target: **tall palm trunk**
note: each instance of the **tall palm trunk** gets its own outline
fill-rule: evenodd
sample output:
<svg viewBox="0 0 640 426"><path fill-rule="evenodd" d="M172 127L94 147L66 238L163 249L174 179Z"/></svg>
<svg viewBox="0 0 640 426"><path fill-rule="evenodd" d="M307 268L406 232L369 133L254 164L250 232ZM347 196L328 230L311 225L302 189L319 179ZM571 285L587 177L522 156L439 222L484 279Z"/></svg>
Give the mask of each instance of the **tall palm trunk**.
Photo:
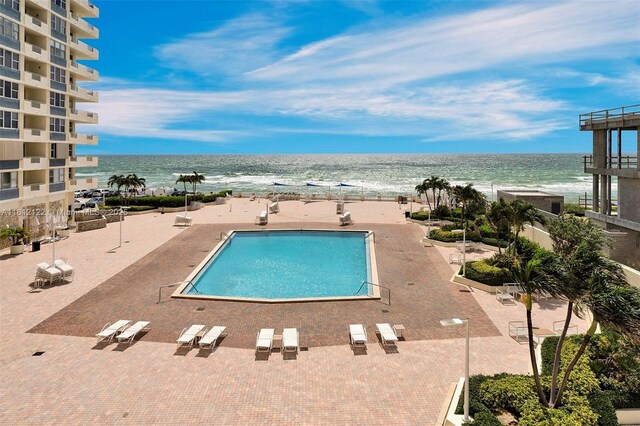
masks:
<svg viewBox="0 0 640 426"><path fill-rule="evenodd" d="M572 315L573 306L573 302L569 301L567 308L567 312L563 329L557 343L554 359L553 366L551 382L550 387L550 395L549 400L552 408L556 406L556 400L555 402L558 375L561 357L562 349L570 323Z"/></svg>
<svg viewBox="0 0 640 426"><path fill-rule="evenodd" d="M544 406L548 406L549 404L544 393L540 380L535 351L533 337L532 314L532 299L530 294L527 294L526 313L528 337L528 343L530 355L531 364L537 393L540 401Z"/></svg>
<svg viewBox="0 0 640 426"><path fill-rule="evenodd" d="M574 367L584 352L595 331L597 327L598 322L595 320L593 320L588 330L585 334L582 342L578 350L571 361L568 365L565 371L562 382L559 388L557 396L555 401L553 401L555 407L561 402L562 394L564 393L570 375Z"/></svg>

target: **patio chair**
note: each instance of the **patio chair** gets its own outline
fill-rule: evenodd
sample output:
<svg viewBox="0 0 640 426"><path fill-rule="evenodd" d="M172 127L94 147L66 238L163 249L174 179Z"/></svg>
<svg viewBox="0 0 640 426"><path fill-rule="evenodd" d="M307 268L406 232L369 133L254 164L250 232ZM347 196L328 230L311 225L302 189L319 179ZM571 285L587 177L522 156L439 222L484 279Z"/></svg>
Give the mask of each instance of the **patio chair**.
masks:
<svg viewBox="0 0 640 426"><path fill-rule="evenodd" d="M139 321L134 324L123 331L116 337L119 343L127 342L131 345L136 335L140 332L144 330L148 330L147 326L151 323L148 321Z"/></svg>
<svg viewBox="0 0 640 426"><path fill-rule="evenodd" d="M528 341L528 331L523 321L509 321L509 336L515 339L519 344L521 337Z"/></svg>
<svg viewBox="0 0 640 426"><path fill-rule="evenodd" d="M564 320L559 320L561 321L557 321L553 322L553 326L552 330L559 336L562 332L565 322ZM567 335L578 334L578 326L573 324L570 324L567 330Z"/></svg>
<svg viewBox="0 0 640 426"><path fill-rule="evenodd" d="M387 323L383 323L381 324L376 324L377 329L380 335L383 346L395 346L398 339L392 327Z"/></svg>
<svg viewBox="0 0 640 426"><path fill-rule="evenodd" d="M515 305L516 295L514 292L514 288L504 284L502 288L497 288L495 293L496 299L502 303L509 302Z"/></svg>
<svg viewBox="0 0 640 426"><path fill-rule="evenodd" d="M455 252L457 253L450 253L449 256L449 263L451 264L453 263L462 264L463 258L461 253L459 252Z"/></svg>
<svg viewBox="0 0 640 426"><path fill-rule="evenodd" d="M349 211L345 211L345 213L339 216L340 224L342 226L350 225L353 224L353 221L351 217L351 213Z"/></svg>
<svg viewBox="0 0 640 426"><path fill-rule="evenodd" d="M63 260L61 259L56 259L54 265L55 268L61 271L62 275L62 279L67 280L65 281L71 282L73 281L74 273L74 268Z"/></svg>
<svg viewBox="0 0 640 426"><path fill-rule="evenodd" d="M268 222L268 214L266 210L262 210L259 215L256 217L255 224L260 225L266 225Z"/></svg>
<svg viewBox="0 0 640 426"><path fill-rule="evenodd" d="M179 348L185 345L192 347L195 340L197 336L205 327L204 325L193 325L188 328L183 329L178 339L177 340L177 344L178 348Z"/></svg>
<svg viewBox="0 0 640 426"><path fill-rule="evenodd" d="M190 226L192 223L192 218L188 216L184 215L177 215L175 218L174 226Z"/></svg>
<svg viewBox="0 0 640 426"><path fill-rule="evenodd" d="M344 202L337 202L336 205L336 214L338 214L340 215L344 213Z"/></svg>
<svg viewBox="0 0 640 426"><path fill-rule="evenodd" d="M273 347L274 329L262 329L257 333L256 346L256 353L261 352L266 352L270 353Z"/></svg>
<svg viewBox="0 0 640 426"><path fill-rule="evenodd" d="M209 350L214 348L218 338L223 334L227 327L221 326L214 326L207 332L204 335L199 341L199 346L202 350L208 346Z"/></svg>
<svg viewBox="0 0 640 426"><path fill-rule="evenodd" d="M58 269L53 267L46 262L42 262L37 265L35 279L43 279L49 281L50 285L62 279L62 272Z"/></svg>
<svg viewBox="0 0 640 426"><path fill-rule="evenodd" d="M110 342L114 338L116 334L122 331L130 322L130 320L119 320L111 324L109 323L105 324L99 333L96 335L97 339L97 344L106 339Z"/></svg>
<svg viewBox="0 0 640 426"><path fill-rule="evenodd" d="M541 300L545 300L553 297L550 293L544 290L538 290L532 294L536 301Z"/></svg>
<svg viewBox="0 0 640 426"><path fill-rule="evenodd" d="M350 344L354 347L366 347L367 341L367 336L366 329L363 324L353 324L349 326L350 332Z"/></svg>
<svg viewBox="0 0 640 426"><path fill-rule="evenodd" d="M283 353L289 352L293 352L297 354L299 349L299 333L296 328L284 328L282 336L282 343Z"/></svg>

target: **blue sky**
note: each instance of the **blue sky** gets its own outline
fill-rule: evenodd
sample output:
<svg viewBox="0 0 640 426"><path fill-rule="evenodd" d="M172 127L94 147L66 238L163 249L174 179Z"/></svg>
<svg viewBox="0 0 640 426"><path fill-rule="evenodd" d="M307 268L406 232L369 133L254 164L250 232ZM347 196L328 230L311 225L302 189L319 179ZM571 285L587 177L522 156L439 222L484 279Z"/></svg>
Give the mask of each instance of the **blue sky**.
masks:
<svg viewBox="0 0 640 426"><path fill-rule="evenodd" d="M581 152L590 151L590 134L578 132L578 113L638 103L640 96L640 1L597 2L385 1L174 1L98 0L100 39L88 41L100 50L100 60L86 63L100 71L100 81L89 85L100 92L100 103L85 106L99 113L100 124L82 129L100 134L100 145L82 149L91 153L378 153Z"/></svg>

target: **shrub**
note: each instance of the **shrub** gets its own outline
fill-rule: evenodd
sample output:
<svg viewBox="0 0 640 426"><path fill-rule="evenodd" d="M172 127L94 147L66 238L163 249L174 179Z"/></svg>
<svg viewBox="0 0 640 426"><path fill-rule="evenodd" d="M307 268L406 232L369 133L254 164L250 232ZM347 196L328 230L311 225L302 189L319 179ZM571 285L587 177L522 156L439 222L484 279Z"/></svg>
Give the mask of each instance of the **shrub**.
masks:
<svg viewBox="0 0 640 426"><path fill-rule="evenodd" d="M415 212L411 214L411 219L424 221L427 220L428 220L429 216L428 212L422 211L418 212Z"/></svg>
<svg viewBox="0 0 640 426"><path fill-rule="evenodd" d="M483 238L496 238L497 234L493 228L490 225L484 224L478 227L480 234Z"/></svg>
<svg viewBox="0 0 640 426"><path fill-rule="evenodd" d="M584 216L585 214L585 209L583 206L576 204L570 203L568 203L564 205L564 213L576 215L574 216Z"/></svg>
<svg viewBox="0 0 640 426"><path fill-rule="evenodd" d="M533 378L529 376L511 375L506 377L497 379L490 379L481 384L480 389L480 400L489 408L495 410L502 409L506 409L518 415L522 413L525 403L532 400L537 402L537 396L534 390L534 385Z"/></svg>
<svg viewBox="0 0 640 426"><path fill-rule="evenodd" d="M508 244L507 243L506 241L495 239L497 238L482 238L481 242L487 245L497 247L506 248Z"/></svg>
<svg viewBox="0 0 640 426"><path fill-rule="evenodd" d="M486 258L485 260L471 261L466 263L466 277L473 280L489 285L498 286L512 281L510 273L507 269L494 266L488 264Z"/></svg>
<svg viewBox="0 0 640 426"><path fill-rule="evenodd" d="M431 230L429 238L444 242L454 242L458 241L462 239L461 233L456 233L449 231L444 231L439 229Z"/></svg>
<svg viewBox="0 0 640 426"><path fill-rule="evenodd" d="M131 206L128 210L128 211L135 212L151 210L155 209L155 207L151 206Z"/></svg>
<svg viewBox="0 0 640 426"><path fill-rule="evenodd" d="M433 210L432 215L438 218L442 218L449 217L451 216L451 212L449 208L448 207L444 205L440 205Z"/></svg>
<svg viewBox="0 0 640 426"><path fill-rule="evenodd" d="M615 408L609 395L601 391L597 391L588 397L589 404L594 412L599 415L598 422L598 426L618 426L619 424L616 414Z"/></svg>

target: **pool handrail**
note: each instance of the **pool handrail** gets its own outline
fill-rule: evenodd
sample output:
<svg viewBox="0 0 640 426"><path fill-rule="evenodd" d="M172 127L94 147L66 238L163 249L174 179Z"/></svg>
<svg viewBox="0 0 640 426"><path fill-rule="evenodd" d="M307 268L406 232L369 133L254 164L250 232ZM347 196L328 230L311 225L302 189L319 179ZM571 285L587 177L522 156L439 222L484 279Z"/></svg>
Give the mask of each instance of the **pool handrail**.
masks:
<svg viewBox="0 0 640 426"><path fill-rule="evenodd" d="M385 286L368 281L364 280L361 285L357 291L354 295L358 295L360 291L364 286L365 284L369 284L377 287L386 289L388 292L388 304L390 307L391 303L391 289Z"/></svg>
<svg viewBox="0 0 640 426"><path fill-rule="evenodd" d="M185 291L189 286L190 285L197 293L201 294L195 287L194 283L190 280L186 280L188 281L183 281L175 283L160 286L158 290L158 299L156 303L157 304L161 302L162 296L162 290L165 288L177 287L185 283L189 283L187 284L189 285L185 286Z"/></svg>
<svg viewBox="0 0 640 426"><path fill-rule="evenodd" d="M373 231L368 231L367 236L366 234L365 239L371 237L371 236L373 237L373 241L375 244L375 232Z"/></svg>

